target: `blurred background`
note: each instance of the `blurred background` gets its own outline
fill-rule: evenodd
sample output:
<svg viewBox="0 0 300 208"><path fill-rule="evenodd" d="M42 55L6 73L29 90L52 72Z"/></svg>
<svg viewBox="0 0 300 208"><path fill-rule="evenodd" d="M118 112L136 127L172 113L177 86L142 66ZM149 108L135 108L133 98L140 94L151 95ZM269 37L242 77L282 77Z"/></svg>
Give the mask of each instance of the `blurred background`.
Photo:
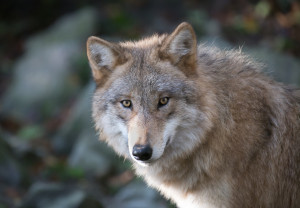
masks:
<svg viewBox="0 0 300 208"><path fill-rule="evenodd" d="M0 208L84 208L168 208L175 207L133 174L130 163L117 156L104 144L98 141L91 118L91 98L94 88L86 55L85 43L88 36L95 35L111 41L134 40L155 33L171 32L181 21L189 21L194 27L199 41L227 49L240 48L257 60L266 64L266 72L277 80L293 86L300 86L300 2L291 0L210 0L205 1L187 0L183 1L175 0L162 1L158 0L98 0L13 0L0 2Z"/></svg>

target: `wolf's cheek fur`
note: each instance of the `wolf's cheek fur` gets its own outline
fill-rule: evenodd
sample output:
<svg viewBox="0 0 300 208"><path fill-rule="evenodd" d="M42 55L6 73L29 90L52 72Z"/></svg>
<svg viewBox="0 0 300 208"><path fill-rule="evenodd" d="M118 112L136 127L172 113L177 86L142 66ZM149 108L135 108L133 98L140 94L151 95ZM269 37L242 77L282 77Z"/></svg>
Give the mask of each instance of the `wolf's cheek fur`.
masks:
<svg viewBox="0 0 300 208"><path fill-rule="evenodd" d="M96 124L96 128L98 128L99 126L100 132L100 137L101 139L106 141L110 146L114 148L114 149L118 154L123 156L127 158L130 156L128 149L127 128L124 122L114 114L104 112L106 113L103 113L99 120L97 120Z"/></svg>
<svg viewBox="0 0 300 208"><path fill-rule="evenodd" d="M169 158L173 158L182 157L183 155L193 151L199 144L205 143L205 133L209 127L209 120L206 114L195 107L183 103L180 107L181 111L177 116L169 121L166 126L165 131L165 137L171 138L167 145L164 157Z"/></svg>
<svg viewBox="0 0 300 208"><path fill-rule="evenodd" d="M176 134L178 126L180 126L180 122L181 122L179 118L177 116L176 118L172 118L166 122L166 123L163 134L163 139L165 143L167 146L172 143Z"/></svg>

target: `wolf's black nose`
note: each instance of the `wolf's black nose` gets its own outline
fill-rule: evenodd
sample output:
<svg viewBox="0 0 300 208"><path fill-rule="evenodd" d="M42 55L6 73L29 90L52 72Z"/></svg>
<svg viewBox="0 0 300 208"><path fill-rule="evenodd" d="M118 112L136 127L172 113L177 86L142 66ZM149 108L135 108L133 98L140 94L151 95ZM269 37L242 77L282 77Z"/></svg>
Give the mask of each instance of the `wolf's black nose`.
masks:
<svg viewBox="0 0 300 208"><path fill-rule="evenodd" d="M143 161L149 160L150 159L152 155L152 151L153 151L151 147L149 146L151 145L135 145L133 148L132 155L133 155L135 159Z"/></svg>

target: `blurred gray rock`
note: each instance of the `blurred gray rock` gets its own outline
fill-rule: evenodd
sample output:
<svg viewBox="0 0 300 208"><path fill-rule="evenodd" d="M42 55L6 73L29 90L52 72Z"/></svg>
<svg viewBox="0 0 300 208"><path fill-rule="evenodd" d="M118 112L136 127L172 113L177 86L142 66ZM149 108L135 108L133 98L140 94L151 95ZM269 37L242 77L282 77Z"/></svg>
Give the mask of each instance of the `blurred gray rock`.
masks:
<svg viewBox="0 0 300 208"><path fill-rule="evenodd" d="M296 86L300 86L300 60L296 59L296 58L289 55L272 51L269 49L258 47L254 48L250 48L245 50L245 51L250 53L255 59L265 64L266 68L266 72L275 79L286 84Z"/></svg>
<svg viewBox="0 0 300 208"><path fill-rule="evenodd" d="M101 177L108 174L111 169L113 157L109 157L108 150L106 146L98 140L93 131L87 131L82 132L70 155L68 161L70 166L83 169L87 175Z"/></svg>
<svg viewBox="0 0 300 208"><path fill-rule="evenodd" d="M211 35L209 36L205 36L200 39L199 43L202 44L209 46L214 46L224 50L229 50L233 48L233 46L228 42L224 40L221 36L217 35L213 36L215 35Z"/></svg>
<svg viewBox="0 0 300 208"><path fill-rule="evenodd" d="M34 115L37 110L42 111L48 107L52 110L58 110L63 101L67 101L63 97L72 93L74 87L71 82L67 79L71 72L71 58L78 57L79 55L80 47L74 43L55 44L51 45L45 44L45 47L38 50L30 51L21 58L15 65L15 72L12 84L3 99L3 112L21 120L34 116L38 116L39 115Z"/></svg>
<svg viewBox="0 0 300 208"><path fill-rule="evenodd" d="M91 100L93 92L95 87L93 83L91 83L83 89L80 94L81 94L76 101L76 103L71 110L67 119L57 132L52 141L54 149L58 152L63 153L70 153L68 161L70 166L80 168L84 170L87 174L95 176L100 177L108 173L109 169L110 171L112 161L116 158L116 155L103 143L99 141L93 126L93 122L91 116Z"/></svg>
<svg viewBox="0 0 300 208"><path fill-rule="evenodd" d="M109 208L121 208L119 207L126 208L167 208L168 206L167 204L158 193L158 192L153 189L149 187L144 183L136 181L132 183L131 183L120 190L115 196L112 200L112 202L106 207Z"/></svg>
<svg viewBox="0 0 300 208"><path fill-rule="evenodd" d="M47 30L29 39L26 44L26 53L16 62L13 70L14 74L12 83L10 87L2 98L2 106L1 113L15 118L21 120L29 119L33 120L37 119L46 118L50 115L57 112L70 97L74 96L80 86L74 81L73 77L79 60L86 60L81 57L86 57L85 50L85 42L88 36L92 34L97 20L96 13L90 9L85 9L76 13L63 17Z"/></svg>
<svg viewBox="0 0 300 208"><path fill-rule="evenodd" d="M14 156L12 151L9 146L6 142L3 137L5 136L0 127L0 185L1 183L0 188L1 190L1 185L16 186L19 184L21 177L20 170L17 159Z"/></svg>
<svg viewBox="0 0 300 208"><path fill-rule="evenodd" d="M19 184L21 177L20 171L17 160L14 159L11 155L4 151L3 153L3 150L0 154L0 183L2 184L15 186Z"/></svg>
<svg viewBox="0 0 300 208"><path fill-rule="evenodd" d="M287 54L285 54L273 51L267 48L261 47L252 47L242 46L242 51L246 54L250 55L254 60L259 62L265 65L265 72L276 80L285 84L290 85L296 86L300 86L300 60ZM201 39L201 43L204 43L209 46L211 45L227 50L233 49L237 49L241 46L233 46L222 38L218 36L208 36Z"/></svg>
<svg viewBox="0 0 300 208"><path fill-rule="evenodd" d="M74 187L69 187L65 185L61 184L53 183L37 183L32 185L23 202L21 206L25 208L29 207L34 208L77 208L83 202L86 197L86 193L81 190Z"/></svg>
<svg viewBox="0 0 300 208"><path fill-rule="evenodd" d="M87 86L81 90L80 95L77 99L75 104L71 110L67 119L59 129L54 137L52 142L55 150L62 153L66 153L70 152L74 144L83 132L87 132L88 131L93 132L93 139L95 134L93 127L93 123L91 115L91 102L93 91L95 87L93 83L91 83Z"/></svg>

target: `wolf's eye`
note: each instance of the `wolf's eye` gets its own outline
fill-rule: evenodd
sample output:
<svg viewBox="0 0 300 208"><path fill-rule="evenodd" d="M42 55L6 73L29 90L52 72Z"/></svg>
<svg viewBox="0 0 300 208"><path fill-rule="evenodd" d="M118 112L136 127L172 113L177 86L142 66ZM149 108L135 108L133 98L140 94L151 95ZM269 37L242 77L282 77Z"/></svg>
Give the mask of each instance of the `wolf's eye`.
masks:
<svg viewBox="0 0 300 208"><path fill-rule="evenodd" d="M159 99L158 107L161 107L167 104L169 100L169 98L168 97L164 97Z"/></svg>
<svg viewBox="0 0 300 208"><path fill-rule="evenodd" d="M122 100L121 102L122 106L126 108L130 108L132 104L130 100Z"/></svg>

